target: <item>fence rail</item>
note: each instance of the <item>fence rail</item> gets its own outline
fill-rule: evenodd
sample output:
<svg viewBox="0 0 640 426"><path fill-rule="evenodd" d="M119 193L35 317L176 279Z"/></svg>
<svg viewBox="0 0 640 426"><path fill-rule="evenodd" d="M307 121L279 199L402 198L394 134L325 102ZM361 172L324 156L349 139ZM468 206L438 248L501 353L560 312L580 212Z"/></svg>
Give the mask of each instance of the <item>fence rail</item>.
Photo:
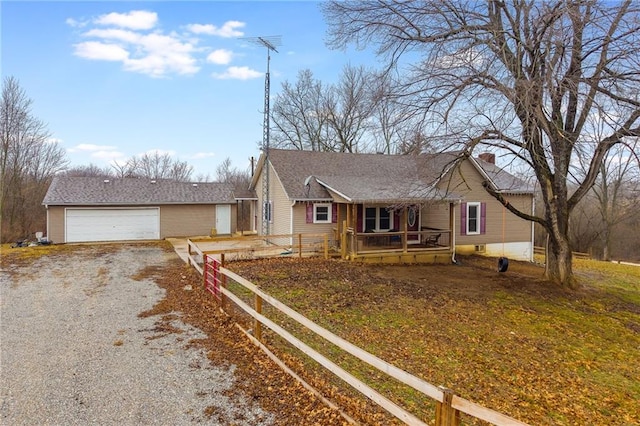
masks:
<svg viewBox="0 0 640 426"><path fill-rule="evenodd" d="M219 261L205 252L199 251L204 258L205 269L195 266L202 273L208 271L209 265L216 270L204 274L204 286L215 295L219 294L222 307L226 305L227 301L231 301L254 319L253 337L264 351L268 351L262 342L262 326L265 326L318 363L397 418L409 425L427 425L425 422L387 398L294 336L288 331L263 314L263 302L267 303L277 310L322 338L362 361L404 384L413 388L436 402L435 426L458 426L460 422L460 412L498 426L526 425L525 423L455 395L451 390L431 384L395 366L356 346L310 320L265 292L254 284L224 267L224 253ZM254 297L254 307L251 306L225 286L227 280L234 282L251 292ZM193 251L198 252L196 243Z"/></svg>
<svg viewBox="0 0 640 426"><path fill-rule="evenodd" d="M572 252L572 256L575 258L580 259L591 259L591 255L589 253L579 252ZM534 246L534 254L539 255L546 255L546 251L544 247L536 246Z"/></svg>

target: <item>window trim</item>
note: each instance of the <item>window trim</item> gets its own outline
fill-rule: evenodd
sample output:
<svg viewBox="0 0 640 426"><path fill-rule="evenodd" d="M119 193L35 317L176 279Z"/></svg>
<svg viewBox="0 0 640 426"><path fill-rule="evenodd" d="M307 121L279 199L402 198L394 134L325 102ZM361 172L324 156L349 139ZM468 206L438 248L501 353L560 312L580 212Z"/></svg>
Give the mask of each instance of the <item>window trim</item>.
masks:
<svg viewBox="0 0 640 426"><path fill-rule="evenodd" d="M481 235L481 216L482 202L467 202L466 209L466 235ZM476 214L475 218L476 226L476 231L470 231L469 228L470 220L471 222L470 209L472 207L476 207Z"/></svg>
<svg viewBox="0 0 640 426"><path fill-rule="evenodd" d="M366 211L370 208L376 209L375 222L375 228L371 231L382 232L388 232L394 229L395 213L394 211L387 208L388 207L374 206L365 206L362 210L362 220L363 232L367 230L366 226L367 218ZM383 209L388 211L389 215L389 223L390 227L387 229L380 229L380 213Z"/></svg>
<svg viewBox="0 0 640 426"><path fill-rule="evenodd" d="M332 223L332 203L314 203L313 206L313 223L316 224L325 224ZM327 219L325 220L319 220L317 217L317 207L326 207L327 209Z"/></svg>

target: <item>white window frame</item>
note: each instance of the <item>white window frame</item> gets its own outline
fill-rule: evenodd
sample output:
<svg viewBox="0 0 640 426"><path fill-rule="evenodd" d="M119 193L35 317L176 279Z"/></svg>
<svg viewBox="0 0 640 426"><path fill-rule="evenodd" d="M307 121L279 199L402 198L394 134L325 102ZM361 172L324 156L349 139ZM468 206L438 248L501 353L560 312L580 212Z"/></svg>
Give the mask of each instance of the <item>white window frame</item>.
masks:
<svg viewBox="0 0 640 426"><path fill-rule="evenodd" d="M385 232L389 231L393 228L395 219L393 210L388 210L387 207L371 206L364 206L362 213L362 221L365 232L366 230L366 210L369 208L376 208L375 227L373 231L381 232ZM380 229L380 213L383 209L388 211L389 215L389 223L390 227L387 229Z"/></svg>
<svg viewBox="0 0 640 426"><path fill-rule="evenodd" d="M267 202L263 202L263 219L267 221L269 223L273 223L273 204L272 200Z"/></svg>
<svg viewBox="0 0 640 426"><path fill-rule="evenodd" d="M481 235L481 202L468 202L466 208L467 206L466 219L466 235ZM470 231L470 227L471 215L470 216L471 207L476 207L476 214L475 218L476 226L476 231Z"/></svg>
<svg viewBox="0 0 640 426"><path fill-rule="evenodd" d="M313 206L313 223L332 223L332 204L330 203L314 203ZM327 219L325 220L320 220L317 215L318 213L318 207L326 207L327 209Z"/></svg>

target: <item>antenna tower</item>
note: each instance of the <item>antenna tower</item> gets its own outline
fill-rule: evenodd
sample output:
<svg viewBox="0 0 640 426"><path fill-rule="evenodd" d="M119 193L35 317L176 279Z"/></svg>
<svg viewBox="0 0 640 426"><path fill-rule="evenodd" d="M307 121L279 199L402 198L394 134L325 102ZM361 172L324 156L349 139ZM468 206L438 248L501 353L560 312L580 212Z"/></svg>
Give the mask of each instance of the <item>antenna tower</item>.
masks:
<svg viewBox="0 0 640 426"><path fill-rule="evenodd" d="M270 63L271 51L278 53L276 47L281 46L281 36L265 36L261 37L244 38L248 41L267 48L267 66L265 76L264 103L263 136L263 142L262 147L264 158L263 169L262 192L262 235L270 235L270 223L273 214L270 196L270 168L269 161L270 135Z"/></svg>

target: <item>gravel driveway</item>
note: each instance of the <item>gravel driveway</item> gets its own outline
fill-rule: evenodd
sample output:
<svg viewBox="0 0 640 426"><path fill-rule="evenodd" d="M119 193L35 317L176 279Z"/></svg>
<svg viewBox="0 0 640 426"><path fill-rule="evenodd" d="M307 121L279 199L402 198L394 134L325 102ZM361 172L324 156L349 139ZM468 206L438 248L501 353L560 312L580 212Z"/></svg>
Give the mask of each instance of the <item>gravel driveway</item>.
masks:
<svg viewBox="0 0 640 426"><path fill-rule="evenodd" d="M174 425L198 423L259 425L271 423L273 417L248 400L225 396L234 394L226 392L234 383L233 368L212 366L203 351L186 347L191 339L202 337L201 331L185 325L177 319L172 325L183 329L184 333L165 333L156 327L157 317L139 318L138 314L151 308L163 298L164 292L150 279L135 280L135 274L148 266L157 266L176 258L176 254L155 246L131 245L109 251L97 246L85 246L71 252L42 257L27 266L17 266L11 274L6 270L0 273L0 368L1 425L56 425L117 424ZM205 408L216 413L215 420L204 415Z"/></svg>

